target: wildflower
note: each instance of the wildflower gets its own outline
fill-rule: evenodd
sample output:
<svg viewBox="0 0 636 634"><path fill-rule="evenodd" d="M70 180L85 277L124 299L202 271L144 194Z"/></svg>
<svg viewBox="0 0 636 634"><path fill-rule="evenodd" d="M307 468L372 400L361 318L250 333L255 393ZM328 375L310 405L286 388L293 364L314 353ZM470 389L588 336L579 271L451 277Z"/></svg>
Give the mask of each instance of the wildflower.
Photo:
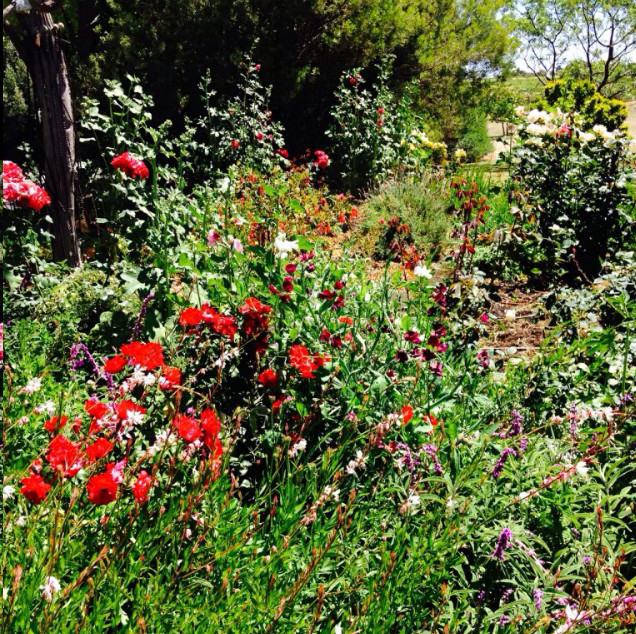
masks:
<svg viewBox="0 0 636 634"><path fill-rule="evenodd" d="M7 501L9 499L13 498L13 497L15 493L15 487L14 487L10 485L5 485L3 488L3 501Z"/></svg>
<svg viewBox="0 0 636 634"><path fill-rule="evenodd" d="M64 436L58 435L51 441L48 451L46 455L46 459L54 470L59 471L65 476L72 477L82 468L82 462L80 456L80 447Z"/></svg>
<svg viewBox="0 0 636 634"><path fill-rule="evenodd" d="M511 448L505 448L501 453L496 464L492 471L492 476L496 478L500 477L502 474L504 466L507 460L510 455L517 456L517 452Z"/></svg>
<svg viewBox="0 0 636 634"><path fill-rule="evenodd" d="M33 473L28 477L25 478L21 481L22 487L19 492L26 497L31 503L38 505L45 499L51 487L48 483L46 483L40 474Z"/></svg>
<svg viewBox="0 0 636 634"><path fill-rule="evenodd" d="M278 378L275 372L271 369L267 369L259 374L258 380L265 388L270 389L275 387L278 383Z"/></svg>
<svg viewBox="0 0 636 634"><path fill-rule="evenodd" d="M242 243L238 238L234 238L232 242L232 248L236 251L240 253L244 253L244 247Z"/></svg>
<svg viewBox="0 0 636 634"><path fill-rule="evenodd" d="M179 414L175 419L173 423L180 437L184 439L186 442L191 443L199 439L202 433L201 427L200 427L195 418Z"/></svg>
<svg viewBox="0 0 636 634"><path fill-rule="evenodd" d="M402 408L402 412L403 424L407 424L413 417L413 409L411 406L407 405Z"/></svg>
<svg viewBox="0 0 636 634"><path fill-rule="evenodd" d="M164 366L162 373L159 379L159 387L163 390L171 390L177 388L181 384L182 378L182 373L179 368L168 366Z"/></svg>
<svg viewBox="0 0 636 634"><path fill-rule="evenodd" d="M132 486L133 494L136 500L140 505L148 501L149 493L152 483L152 477L143 469Z"/></svg>
<svg viewBox="0 0 636 634"><path fill-rule="evenodd" d="M102 437L97 440L87 447L86 452L88 457L91 462L94 462L100 459L110 452L114 448L114 444L107 439Z"/></svg>
<svg viewBox="0 0 636 634"><path fill-rule="evenodd" d="M130 400L123 400L115 405L115 412L120 421L135 425L143 422L143 417L146 412L146 409Z"/></svg>
<svg viewBox="0 0 636 634"><path fill-rule="evenodd" d="M366 467L366 458L361 450L357 450L355 458L349 461L345 470L350 475L356 475L357 470L364 470Z"/></svg>
<svg viewBox="0 0 636 634"><path fill-rule="evenodd" d="M130 152L127 151L111 159L111 166L124 172L128 176L133 178L138 177L141 179L147 179L149 176L149 172L148 168L142 160L134 158Z"/></svg>
<svg viewBox="0 0 636 634"><path fill-rule="evenodd" d="M534 602L535 606L537 610L540 610L542 606L543 592L542 590L537 588L533 590Z"/></svg>
<svg viewBox="0 0 636 634"><path fill-rule="evenodd" d="M110 463L102 473L92 476L88 481L86 486L89 501L93 504L98 505L105 505L114 501L117 496L119 475L114 471L115 463Z"/></svg>
<svg viewBox="0 0 636 634"><path fill-rule="evenodd" d="M207 239L210 246L213 246L220 240L221 236L215 229L211 229L208 233Z"/></svg>
<svg viewBox="0 0 636 634"><path fill-rule="evenodd" d="M293 345L290 349L289 353L290 357L290 365L291 365L298 370L303 378L315 378L313 372L324 365L328 358L316 353L312 355L304 345Z"/></svg>
<svg viewBox="0 0 636 634"><path fill-rule="evenodd" d="M506 560L504 552L508 548L513 536L512 532L509 527L505 527L501 532L498 538L496 546L491 558L496 558L502 561Z"/></svg>
<svg viewBox="0 0 636 634"><path fill-rule="evenodd" d="M69 419L65 416L60 417L54 416L48 420L44 422L44 427L48 432L54 433L58 431L63 428L66 424Z"/></svg>
<svg viewBox="0 0 636 634"><path fill-rule="evenodd" d="M300 439L291 446L288 452L289 456L292 458L296 457L296 455L305 450L307 446L307 441L304 439Z"/></svg>
<svg viewBox="0 0 636 634"><path fill-rule="evenodd" d="M9 161L3 161L3 200L12 203L14 202L24 207L28 207L36 211L40 211L46 205L51 204L51 199L48 193L42 188L33 182L25 178L21 168L16 164Z"/></svg>
<svg viewBox="0 0 636 634"><path fill-rule="evenodd" d="M46 602L51 603L53 600L54 595L58 593L61 589L60 583L58 579L52 576L47 576L45 579L44 584L39 586L43 597Z"/></svg>
<svg viewBox="0 0 636 634"><path fill-rule="evenodd" d="M433 274L426 265L416 265L413 270L413 274L417 277L422 277L426 279L431 279Z"/></svg>
<svg viewBox="0 0 636 634"><path fill-rule="evenodd" d="M42 381L38 376L29 380L25 386L19 392L30 395L40 390L41 389Z"/></svg>
<svg viewBox="0 0 636 634"><path fill-rule="evenodd" d="M296 240L287 240L285 233L279 233L274 241L274 248L276 252L276 257L283 259L289 256L290 253L294 252L299 250L299 242Z"/></svg>
<svg viewBox="0 0 636 634"><path fill-rule="evenodd" d="M104 367L104 371L112 374L116 374L124 369L124 368L128 362L126 358L120 355L116 355L105 362Z"/></svg>

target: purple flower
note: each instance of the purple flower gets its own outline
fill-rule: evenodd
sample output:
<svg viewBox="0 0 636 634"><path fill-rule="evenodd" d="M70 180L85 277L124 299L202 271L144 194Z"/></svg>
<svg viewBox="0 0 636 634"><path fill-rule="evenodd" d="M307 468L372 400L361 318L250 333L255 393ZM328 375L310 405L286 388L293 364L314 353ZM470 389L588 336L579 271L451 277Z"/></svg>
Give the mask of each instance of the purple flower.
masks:
<svg viewBox="0 0 636 634"><path fill-rule="evenodd" d="M496 546L491 558L496 558L504 562L505 558L504 551L508 547L513 536L512 532L510 528L506 527L501 532L498 538Z"/></svg>
<svg viewBox="0 0 636 634"><path fill-rule="evenodd" d="M496 478L500 477L502 474L504 466L507 460L510 455L517 456L517 452L511 448L505 448L501 453L499 458L492 471L492 476Z"/></svg>
<svg viewBox="0 0 636 634"><path fill-rule="evenodd" d="M131 340L135 340L138 336L141 328L142 323L146 313L148 304L155 296L154 292L150 292L144 299L142 302L137 320L133 329L132 336Z"/></svg>
<svg viewBox="0 0 636 634"><path fill-rule="evenodd" d="M534 599L534 603L537 610L540 610L542 606L543 592L541 589L538 588L533 590Z"/></svg>

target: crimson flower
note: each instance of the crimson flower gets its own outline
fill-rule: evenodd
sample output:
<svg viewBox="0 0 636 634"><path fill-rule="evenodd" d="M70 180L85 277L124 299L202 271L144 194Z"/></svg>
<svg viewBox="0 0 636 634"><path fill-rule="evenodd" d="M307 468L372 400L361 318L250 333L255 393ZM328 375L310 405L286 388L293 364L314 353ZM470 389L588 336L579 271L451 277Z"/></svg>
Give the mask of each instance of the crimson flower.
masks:
<svg viewBox="0 0 636 634"><path fill-rule="evenodd" d="M258 380L265 388L270 389L275 387L278 383L278 378L276 373L271 369L267 369L259 374Z"/></svg>
<svg viewBox="0 0 636 634"><path fill-rule="evenodd" d="M141 470L138 477L132 486L133 494L136 500L140 505L148 501L149 492L152 485L152 478L145 470Z"/></svg>
<svg viewBox="0 0 636 634"><path fill-rule="evenodd" d="M104 366L104 370L110 374L115 374L121 371L125 367L128 362L126 358L120 355L116 355L105 362Z"/></svg>
<svg viewBox="0 0 636 634"><path fill-rule="evenodd" d="M138 177L142 179L147 179L149 176L149 170L143 161L135 158L127 151L111 159L111 166L124 172L128 176L133 178Z"/></svg>
<svg viewBox="0 0 636 634"><path fill-rule="evenodd" d="M51 203L51 199L48 193L42 188L30 180L26 179L20 167L15 163L8 161L3 161L3 200L7 202L14 202L24 207L28 207L36 211L40 211L44 206Z"/></svg>
<svg viewBox="0 0 636 634"><path fill-rule="evenodd" d="M60 417L54 416L48 420L44 422L44 427L48 432L54 433L58 431L63 428L66 424L69 419L65 416Z"/></svg>
<svg viewBox="0 0 636 634"><path fill-rule="evenodd" d="M121 346L120 350L123 355L130 357L135 365L139 365L146 370L152 370L164 364L163 350L160 344L155 342L144 343L136 341Z"/></svg>
<svg viewBox="0 0 636 634"><path fill-rule="evenodd" d="M193 307L191 307L184 310L181 314L179 320L179 324L183 326L195 326L200 324L203 320L203 313L201 309Z"/></svg>
<svg viewBox="0 0 636 634"><path fill-rule="evenodd" d="M82 462L80 458L80 447L62 435L58 435L51 441L48 451L46 455L46 459L54 470L61 471L64 476L72 477L78 473L82 466Z"/></svg>
<svg viewBox="0 0 636 634"><path fill-rule="evenodd" d="M38 505L45 499L52 486L46 483L40 474L33 473L28 477L25 478L21 481L22 487L19 492L26 497L31 503Z"/></svg>
<svg viewBox="0 0 636 634"><path fill-rule="evenodd" d="M195 418L179 414L175 419L173 423L180 437L190 444L195 441L201 436L202 432L201 428Z"/></svg>
<svg viewBox="0 0 636 634"><path fill-rule="evenodd" d="M98 505L104 505L112 502L117 498L118 482L112 471L114 463L110 463L105 472L92 476L88 481L86 486L89 501L93 504Z"/></svg>
<svg viewBox="0 0 636 634"><path fill-rule="evenodd" d="M86 452L88 457L91 462L95 462L103 457L111 451L114 447L113 443L105 438L100 438L86 448Z"/></svg>
<svg viewBox="0 0 636 634"><path fill-rule="evenodd" d="M182 373L179 368L168 366L164 366L159 382L160 389L165 390L176 389L181 383L182 377Z"/></svg>

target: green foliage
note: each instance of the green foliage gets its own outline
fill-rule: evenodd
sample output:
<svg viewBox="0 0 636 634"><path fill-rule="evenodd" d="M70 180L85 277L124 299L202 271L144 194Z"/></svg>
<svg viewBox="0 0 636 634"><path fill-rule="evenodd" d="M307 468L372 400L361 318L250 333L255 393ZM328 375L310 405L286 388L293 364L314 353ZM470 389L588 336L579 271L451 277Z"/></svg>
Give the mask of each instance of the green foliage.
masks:
<svg viewBox="0 0 636 634"><path fill-rule="evenodd" d="M492 150L492 141L488 135L486 115L482 109L478 108L467 110L457 143L457 146L465 150L469 160L476 161Z"/></svg>
<svg viewBox="0 0 636 634"><path fill-rule="evenodd" d="M448 212L449 200L448 182L446 178L433 172L423 177L416 179L402 178L398 180L385 182L367 198L362 209L363 221L361 228L361 237L368 252L382 259L391 259L395 256L391 247L393 240L392 219L400 219L398 224L409 226L409 239L415 246L420 256L426 261L436 257L448 242L451 225L451 217Z"/></svg>
<svg viewBox="0 0 636 634"><path fill-rule="evenodd" d="M622 127L628 115L627 105L620 100L606 98L598 92L596 85L588 80L558 80L545 85L545 96L547 104L554 108L560 108L567 112L576 112L581 114L585 125L585 129L590 129L597 125L602 125L611 131Z"/></svg>

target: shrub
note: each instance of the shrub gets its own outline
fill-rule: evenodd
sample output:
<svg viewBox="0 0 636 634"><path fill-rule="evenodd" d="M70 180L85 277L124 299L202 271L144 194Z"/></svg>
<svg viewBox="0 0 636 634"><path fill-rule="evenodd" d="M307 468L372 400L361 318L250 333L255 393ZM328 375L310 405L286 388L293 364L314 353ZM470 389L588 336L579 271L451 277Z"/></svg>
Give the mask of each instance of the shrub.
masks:
<svg viewBox="0 0 636 634"><path fill-rule="evenodd" d="M629 177L628 166L629 141L620 129L608 130L603 124L596 124L589 130L591 123L587 115L535 110L528 113L520 109L519 141L514 153L512 175L520 192L521 211L529 229L536 227L534 234L545 255L544 266L548 275L564 273L575 276L579 265L587 276L596 276L612 240L621 243L625 227L632 223L626 212L629 202L627 186ZM598 103L593 94L585 103Z"/></svg>
<svg viewBox="0 0 636 634"><path fill-rule="evenodd" d="M457 146L465 150L469 160L474 161L478 160L492 150L492 141L488 135L486 114L479 108L471 108L465 114L457 142Z"/></svg>
<svg viewBox="0 0 636 634"><path fill-rule="evenodd" d="M397 225L408 226L408 242L413 244L422 258L428 260L437 256L447 242L451 226L451 217L447 211L450 198L449 181L445 176L431 172L423 178L415 180L407 178L392 180L382 184L368 197L363 206L363 221L361 232L370 253L381 259L393 259L396 253L393 245ZM395 219L399 221L396 226Z"/></svg>

